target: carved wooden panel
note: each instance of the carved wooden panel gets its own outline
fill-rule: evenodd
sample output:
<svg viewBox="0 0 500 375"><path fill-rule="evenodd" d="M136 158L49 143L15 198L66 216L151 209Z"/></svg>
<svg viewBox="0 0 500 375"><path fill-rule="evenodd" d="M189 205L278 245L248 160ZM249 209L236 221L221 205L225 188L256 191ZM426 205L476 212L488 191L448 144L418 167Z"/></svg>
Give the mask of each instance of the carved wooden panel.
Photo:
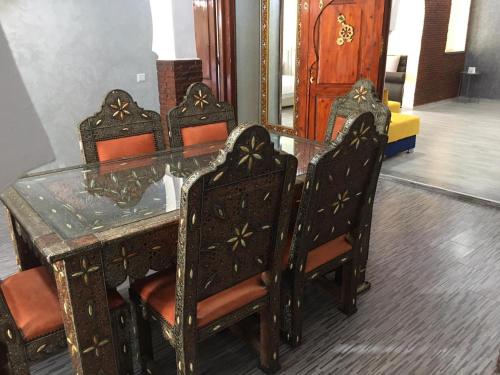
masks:
<svg viewBox="0 0 500 375"><path fill-rule="evenodd" d="M386 0L343 0L335 1L312 0L300 2L299 37L300 46L298 72L300 84L297 88L298 101L297 114L297 122L304 124L298 134L320 141L324 139L326 127L324 121L330 111L329 107L337 97L345 94L358 79L367 78L378 84L380 63L383 52L383 30Z"/></svg>

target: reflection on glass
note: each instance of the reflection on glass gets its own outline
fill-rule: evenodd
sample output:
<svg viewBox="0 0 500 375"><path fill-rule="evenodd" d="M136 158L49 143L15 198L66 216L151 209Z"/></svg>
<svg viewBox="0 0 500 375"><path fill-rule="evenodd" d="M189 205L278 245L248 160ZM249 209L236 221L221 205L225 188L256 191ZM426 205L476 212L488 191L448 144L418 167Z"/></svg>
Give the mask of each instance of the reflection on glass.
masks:
<svg viewBox="0 0 500 375"><path fill-rule="evenodd" d="M43 220L48 225L64 239L71 239L121 226L177 210L180 204L180 191L185 178L197 170L209 165L226 143L219 142L211 144L200 145L168 150L147 156L116 161L79 166L32 175L21 179L15 183L14 188ZM297 176L306 174L308 164L312 157L327 146L304 139L271 133L271 138L275 148L295 155L298 160Z"/></svg>
<svg viewBox="0 0 500 375"><path fill-rule="evenodd" d="M272 124L279 124L293 129L294 123L295 88L296 74L295 69L296 61L297 9L297 0L270 0L269 5L269 63L268 67L269 71L268 116L268 122Z"/></svg>
<svg viewBox="0 0 500 375"><path fill-rule="evenodd" d="M282 69L281 80L282 84L281 89L281 124L288 127L293 127L294 119L295 89L296 45L297 13L297 0L283 0L282 35Z"/></svg>

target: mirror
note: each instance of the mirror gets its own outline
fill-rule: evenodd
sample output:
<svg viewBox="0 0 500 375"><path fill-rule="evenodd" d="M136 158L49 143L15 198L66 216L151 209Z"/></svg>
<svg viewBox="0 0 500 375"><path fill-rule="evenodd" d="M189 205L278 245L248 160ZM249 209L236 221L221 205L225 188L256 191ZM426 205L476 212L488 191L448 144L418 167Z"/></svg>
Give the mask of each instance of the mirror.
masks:
<svg viewBox="0 0 500 375"><path fill-rule="evenodd" d="M296 134L295 125L296 84L297 38L298 10L298 0L261 0L262 10L261 19L262 23L261 32L261 117L262 123L276 130L290 134Z"/></svg>

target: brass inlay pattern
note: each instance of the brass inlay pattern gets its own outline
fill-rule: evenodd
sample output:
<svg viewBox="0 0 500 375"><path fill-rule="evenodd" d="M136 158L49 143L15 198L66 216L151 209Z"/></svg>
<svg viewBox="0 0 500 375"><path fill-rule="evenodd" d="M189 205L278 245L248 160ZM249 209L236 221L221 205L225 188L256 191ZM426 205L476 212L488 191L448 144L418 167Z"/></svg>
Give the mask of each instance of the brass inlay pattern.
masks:
<svg viewBox="0 0 500 375"><path fill-rule="evenodd" d="M74 278L83 277L83 279L86 285L88 285L88 282L90 274L98 271L101 268L98 266L91 266L89 267L87 258L84 255L81 259L81 270L77 272L72 274L71 277Z"/></svg>
<svg viewBox="0 0 500 375"><path fill-rule="evenodd" d="M201 90L199 90L197 96L196 94L194 95L195 101L195 106L201 106L199 107L203 109L203 108L205 104L209 104L207 100L206 101L207 95L208 94L203 94Z"/></svg>
<svg viewBox="0 0 500 375"><path fill-rule="evenodd" d="M354 35L355 34L353 26L349 25L346 21L346 19L345 15L341 14L338 15L337 21L341 26L339 33L339 36L337 40L337 44L340 46L344 45L347 41L349 43L353 41Z"/></svg>
<svg viewBox="0 0 500 375"><path fill-rule="evenodd" d="M124 247L122 246L121 250L121 254L116 258L111 261L114 263L122 263L125 271L126 269L127 271L130 258L132 258L138 255L137 253L128 253L128 250Z"/></svg>
<svg viewBox="0 0 500 375"><path fill-rule="evenodd" d="M253 160L262 160L262 155L258 153L262 148L266 142L262 142L256 145L256 140L254 135L251 139L250 145L246 146L240 146L240 150L242 151L243 155L237 164L240 165L246 162L248 165L248 171L252 170L253 164Z"/></svg>
<svg viewBox="0 0 500 375"><path fill-rule="evenodd" d="M249 231L247 231L249 225L250 224L246 223L241 230L238 228L234 228L234 229L236 236L231 238L226 242L232 244L233 244L232 249L234 252L237 248L241 244L242 247L246 247L246 243L245 239L253 235L253 232Z"/></svg>

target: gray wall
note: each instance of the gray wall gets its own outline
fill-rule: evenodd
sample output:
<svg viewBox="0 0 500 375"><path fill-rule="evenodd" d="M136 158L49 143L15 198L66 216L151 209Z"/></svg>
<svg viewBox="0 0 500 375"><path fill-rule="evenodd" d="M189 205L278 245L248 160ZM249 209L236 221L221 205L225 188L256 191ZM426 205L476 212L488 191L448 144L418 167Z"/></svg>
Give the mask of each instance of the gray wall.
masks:
<svg viewBox="0 0 500 375"><path fill-rule="evenodd" d="M491 98L500 99L500 39L497 33L497 29L500 22L500 13L498 10L499 0L473 0L471 9L466 56L466 68L469 66L475 66L483 73L478 81L472 85L471 92L475 97Z"/></svg>
<svg viewBox="0 0 500 375"><path fill-rule="evenodd" d="M260 122L260 1L254 0L236 0L236 44L237 66L237 95L238 117L238 122Z"/></svg>
<svg viewBox="0 0 500 375"><path fill-rule="evenodd" d="M50 167L71 165L81 162L78 140L77 127L80 121L98 111L106 93L114 88L121 88L131 93L142 107L159 111L159 103L155 57L151 51L152 37L152 25L149 0L0 0L0 21L30 96L53 145L57 160ZM136 82L136 73L146 73L146 81L141 83Z"/></svg>

